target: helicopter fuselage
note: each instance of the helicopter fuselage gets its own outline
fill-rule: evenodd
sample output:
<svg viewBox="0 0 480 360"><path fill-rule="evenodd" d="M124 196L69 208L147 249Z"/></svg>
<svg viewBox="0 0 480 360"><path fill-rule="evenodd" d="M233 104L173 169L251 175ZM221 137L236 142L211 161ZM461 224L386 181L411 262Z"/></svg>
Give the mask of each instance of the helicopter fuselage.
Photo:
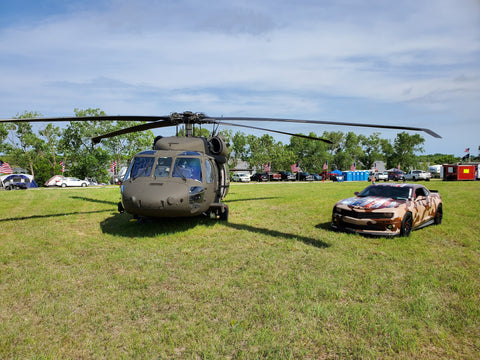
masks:
<svg viewBox="0 0 480 360"><path fill-rule="evenodd" d="M205 214L213 214L222 217L227 207L221 201L228 191L228 171L223 161L218 161L218 156L204 153L199 146L196 150L193 145L191 150L150 150L144 151L134 156L121 186L122 206L125 211L135 216L152 217L187 217ZM156 148L160 147L159 142L166 143L169 138L163 138L158 141ZM181 138L172 138L174 142L186 142ZM195 139L199 139L199 144L203 142L202 138L191 138L191 143L195 143ZM185 149L185 143L178 147Z"/></svg>

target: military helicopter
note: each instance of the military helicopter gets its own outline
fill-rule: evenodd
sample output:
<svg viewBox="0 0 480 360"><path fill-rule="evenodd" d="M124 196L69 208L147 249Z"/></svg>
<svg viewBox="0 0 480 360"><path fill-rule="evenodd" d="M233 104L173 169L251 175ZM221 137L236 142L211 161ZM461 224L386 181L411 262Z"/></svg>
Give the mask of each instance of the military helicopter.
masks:
<svg viewBox="0 0 480 360"><path fill-rule="evenodd" d="M147 121L142 124L126 128L92 138L92 144L98 144L103 139L134 132L171 126L176 126L178 136L178 127L183 124L185 136L156 137L152 149L140 152L133 157L121 185L121 201L118 205L118 211L132 214L134 218L150 218L190 217L204 215L223 220L228 220L228 206L222 202L229 190L229 172L227 162L227 145L224 139L217 131L219 125L235 126L294 136L331 143L329 140L320 138L235 123L230 121L280 122L367 127L417 131L423 131L437 138L442 138L430 129L412 127L312 120L241 117L209 117L204 114L187 111L182 113L172 113L166 116L104 116L16 119L5 119L0 122L43 122L66 121L120 121L124 120ZM194 125L213 124L214 128L210 137L194 136Z"/></svg>

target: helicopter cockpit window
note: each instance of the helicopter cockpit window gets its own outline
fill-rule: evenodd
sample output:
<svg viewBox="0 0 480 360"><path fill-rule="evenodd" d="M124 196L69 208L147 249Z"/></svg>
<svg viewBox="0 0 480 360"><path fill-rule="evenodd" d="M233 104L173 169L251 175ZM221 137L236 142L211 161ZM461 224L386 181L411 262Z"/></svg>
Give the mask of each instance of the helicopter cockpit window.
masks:
<svg viewBox="0 0 480 360"><path fill-rule="evenodd" d="M153 166L155 157L135 157L129 173L125 178L127 179L130 178L134 179L140 177L146 177L150 176Z"/></svg>
<svg viewBox="0 0 480 360"><path fill-rule="evenodd" d="M205 162L206 175L206 179L207 183L213 183L214 178L213 173L212 164L208 158Z"/></svg>
<svg viewBox="0 0 480 360"><path fill-rule="evenodd" d="M172 175L174 177L179 177L185 179L191 179L196 180L202 182L202 175L200 159L198 158L194 158L180 157L182 158L177 158L175 164L174 169Z"/></svg>
<svg viewBox="0 0 480 360"><path fill-rule="evenodd" d="M158 159L157 164L154 171L154 176L157 177L167 177L169 176L172 163L172 158L170 157L161 157L159 158Z"/></svg>

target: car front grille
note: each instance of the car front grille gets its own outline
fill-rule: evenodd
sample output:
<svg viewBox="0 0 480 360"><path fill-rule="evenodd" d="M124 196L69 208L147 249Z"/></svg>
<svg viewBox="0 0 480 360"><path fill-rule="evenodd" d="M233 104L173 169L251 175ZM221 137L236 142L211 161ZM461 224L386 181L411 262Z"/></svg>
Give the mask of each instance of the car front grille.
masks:
<svg viewBox="0 0 480 360"><path fill-rule="evenodd" d="M337 208L335 213L342 215L342 216L346 216L358 219L389 219L393 218L393 213L385 212L360 212L353 210L341 209Z"/></svg>

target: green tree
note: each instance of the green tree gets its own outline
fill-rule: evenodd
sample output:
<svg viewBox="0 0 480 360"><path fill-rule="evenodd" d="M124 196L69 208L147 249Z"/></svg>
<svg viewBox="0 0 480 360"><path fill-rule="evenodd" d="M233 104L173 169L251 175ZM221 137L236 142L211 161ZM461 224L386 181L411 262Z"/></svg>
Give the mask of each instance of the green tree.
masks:
<svg viewBox="0 0 480 360"><path fill-rule="evenodd" d="M96 120L90 121L71 121L65 128L62 133L62 138L60 142L60 150L63 152L67 175L77 177L82 179L88 177L95 178L99 181L108 182L108 165L110 157L107 151L100 146L93 147L90 139L96 135L109 132L111 128L108 122L104 122ZM84 110L74 109L76 117L89 116L102 116L107 115L99 109L89 109Z"/></svg>
<svg viewBox="0 0 480 360"><path fill-rule="evenodd" d="M35 176L35 168L34 166L36 161L41 155L41 151L38 151L43 147L43 142L33 131L31 124L28 122L11 123L10 128L14 134L11 141L12 145L10 153L16 165L17 165L28 170L31 175ZM41 114L34 112L25 111L24 113L18 114L13 118L17 119L26 119L39 117Z"/></svg>
<svg viewBox="0 0 480 360"><path fill-rule="evenodd" d="M395 167L399 165L401 168L406 170L417 167L418 161L417 152L424 152L423 146L422 146L425 140L418 134L410 135L405 132L399 132L394 140L392 153L388 153L387 166L390 167Z"/></svg>
<svg viewBox="0 0 480 360"><path fill-rule="evenodd" d="M293 153L293 157L290 161L290 165L298 161L302 170L314 173L319 173L322 171L324 162L330 160L330 156L328 152L329 148L328 144L324 142L300 137L291 137L289 145L285 147ZM315 133L311 132L308 136L314 137L318 137Z"/></svg>
<svg viewBox="0 0 480 360"><path fill-rule="evenodd" d="M48 172L46 166L42 165L43 172L45 172L51 176L58 174L60 171L60 166L57 162L57 150L60 144L61 130L59 127L49 123L43 129L39 130L39 135L46 139L45 143L42 149L42 158L43 162L48 164Z"/></svg>

